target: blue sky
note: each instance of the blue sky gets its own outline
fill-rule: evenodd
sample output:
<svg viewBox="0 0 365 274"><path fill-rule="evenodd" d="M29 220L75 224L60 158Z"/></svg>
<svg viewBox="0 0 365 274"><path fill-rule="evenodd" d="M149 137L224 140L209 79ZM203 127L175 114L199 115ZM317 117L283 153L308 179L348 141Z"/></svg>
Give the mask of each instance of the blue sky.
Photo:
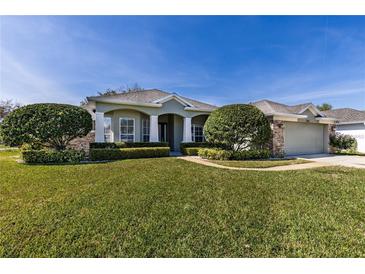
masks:
<svg viewBox="0 0 365 274"><path fill-rule="evenodd" d="M351 107L365 109L365 17L345 16L205 16L91 16L35 17L31 16L13 17L1 16L0 21L0 99L9 98L24 104L38 102L60 102L77 104L85 97L106 89L132 86L136 83L145 88L157 88L218 105L233 103L245 103L265 98L289 104L309 102L317 103L328 102L337 107Z"/></svg>

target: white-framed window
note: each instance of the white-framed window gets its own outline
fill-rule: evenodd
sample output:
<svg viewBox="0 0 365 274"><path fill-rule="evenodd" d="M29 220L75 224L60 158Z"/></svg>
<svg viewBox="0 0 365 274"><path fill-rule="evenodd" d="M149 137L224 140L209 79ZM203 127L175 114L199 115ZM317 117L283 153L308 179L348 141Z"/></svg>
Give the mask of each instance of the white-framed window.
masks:
<svg viewBox="0 0 365 274"><path fill-rule="evenodd" d="M195 142L203 142L204 140L203 130L203 126L202 125L192 124L191 131L192 129L192 141Z"/></svg>
<svg viewBox="0 0 365 274"><path fill-rule="evenodd" d="M131 118L120 118L120 141L125 142L134 142L135 140L135 119Z"/></svg>
<svg viewBox="0 0 365 274"><path fill-rule="evenodd" d="M149 119L142 119L142 141L145 142L149 142L150 134L150 123Z"/></svg>
<svg viewBox="0 0 365 274"><path fill-rule="evenodd" d="M112 142L112 138L111 121L111 117L104 117L104 142Z"/></svg>

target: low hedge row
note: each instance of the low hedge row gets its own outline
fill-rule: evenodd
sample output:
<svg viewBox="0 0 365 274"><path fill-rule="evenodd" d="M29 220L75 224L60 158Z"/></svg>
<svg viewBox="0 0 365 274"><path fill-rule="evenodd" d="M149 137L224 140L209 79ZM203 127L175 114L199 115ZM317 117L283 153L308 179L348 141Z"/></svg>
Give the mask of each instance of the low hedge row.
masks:
<svg viewBox="0 0 365 274"><path fill-rule="evenodd" d="M181 143L180 146L180 150L183 155L194 155L194 154L189 154L188 149L192 148L193 149L189 151L192 152L200 148L209 148L213 146L209 143L205 142L198 142L200 143L194 142L189 142L187 143ZM197 151L195 152L197 153Z"/></svg>
<svg viewBox="0 0 365 274"><path fill-rule="evenodd" d="M105 149L97 148L90 149L89 156L92 161L112 160L127 159L143 158L164 157L168 157L170 152L170 147L144 147L142 148L115 148L117 149L109 148Z"/></svg>
<svg viewBox="0 0 365 274"><path fill-rule="evenodd" d="M262 159L266 159L270 158L271 153L270 150L266 149L262 149L260 150L249 150L245 151L233 152L231 158L234 160L251 160Z"/></svg>
<svg viewBox="0 0 365 274"><path fill-rule="evenodd" d="M131 148L150 147L167 147L170 145L166 142L116 142L112 143L96 142L92 142L94 143L90 143L90 149L110 149L127 148Z"/></svg>
<svg viewBox="0 0 365 274"><path fill-rule="evenodd" d="M212 148L202 148L198 150L198 155L203 158L213 160L227 160L231 159L232 153L229 151L220 149Z"/></svg>
<svg viewBox="0 0 365 274"><path fill-rule="evenodd" d="M187 147L189 148L184 148L184 150L182 152L183 155L193 156L197 156L200 149L203 149L200 147Z"/></svg>
<svg viewBox="0 0 365 274"><path fill-rule="evenodd" d="M198 155L203 158L214 160L247 160L264 159L268 159L270 156L270 152L268 149L258 150L251 150L235 152L220 149L214 148L202 148L198 150Z"/></svg>
<svg viewBox="0 0 365 274"><path fill-rule="evenodd" d="M21 152L22 158L25 163L40 163L44 164L53 163L77 163L81 161L85 160L86 156L84 151L72 150L62 150L60 151L48 149L43 149L41 150L22 150Z"/></svg>

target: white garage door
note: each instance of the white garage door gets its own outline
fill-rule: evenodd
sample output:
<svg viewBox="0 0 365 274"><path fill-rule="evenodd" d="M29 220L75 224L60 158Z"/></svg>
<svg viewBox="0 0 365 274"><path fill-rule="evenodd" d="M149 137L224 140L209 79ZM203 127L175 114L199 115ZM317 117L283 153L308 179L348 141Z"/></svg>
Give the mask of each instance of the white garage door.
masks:
<svg viewBox="0 0 365 274"><path fill-rule="evenodd" d="M284 148L287 155L303 154L324 153L324 140L323 142L324 134L324 126L319 124L301 123L289 122L285 122L284 133Z"/></svg>

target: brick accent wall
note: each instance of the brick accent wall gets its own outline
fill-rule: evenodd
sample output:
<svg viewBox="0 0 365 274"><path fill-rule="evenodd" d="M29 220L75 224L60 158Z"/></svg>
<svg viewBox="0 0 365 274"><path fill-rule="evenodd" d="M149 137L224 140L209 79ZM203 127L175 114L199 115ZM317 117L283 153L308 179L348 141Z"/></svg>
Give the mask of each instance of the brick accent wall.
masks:
<svg viewBox="0 0 365 274"><path fill-rule="evenodd" d="M272 138L270 144L269 144L272 155L272 156L277 157L283 157L284 155L284 122L280 120L273 120L275 121L270 121L270 123L272 131Z"/></svg>
<svg viewBox="0 0 365 274"><path fill-rule="evenodd" d="M68 146L68 148L72 148L72 149L89 151L89 145L91 142L95 142L95 133L94 131L90 131L85 137L80 138L76 138L71 141Z"/></svg>
<svg viewBox="0 0 365 274"><path fill-rule="evenodd" d="M328 137L330 137L330 136L335 134L336 129L336 125L334 124L330 125L332 124L328 125ZM333 153L337 150L329 144L328 147L328 153ZM329 140L328 141L329 143Z"/></svg>

